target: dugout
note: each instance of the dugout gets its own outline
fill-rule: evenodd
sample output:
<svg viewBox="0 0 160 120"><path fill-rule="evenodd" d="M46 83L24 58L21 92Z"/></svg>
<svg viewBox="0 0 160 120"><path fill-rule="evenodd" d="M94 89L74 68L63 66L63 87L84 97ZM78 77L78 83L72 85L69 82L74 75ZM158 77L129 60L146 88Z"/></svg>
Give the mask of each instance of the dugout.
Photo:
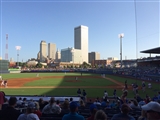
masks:
<svg viewBox="0 0 160 120"><path fill-rule="evenodd" d="M0 73L9 73L9 69L8 71L9 67L9 61L7 60L0 60Z"/></svg>

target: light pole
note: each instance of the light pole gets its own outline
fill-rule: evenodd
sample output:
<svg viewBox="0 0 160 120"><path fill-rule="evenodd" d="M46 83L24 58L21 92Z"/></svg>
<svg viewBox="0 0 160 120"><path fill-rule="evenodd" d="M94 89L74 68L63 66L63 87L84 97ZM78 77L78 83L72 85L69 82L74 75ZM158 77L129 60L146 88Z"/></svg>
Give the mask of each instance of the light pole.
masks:
<svg viewBox="0 0 160 120"><path fill-rule="evenodd" d="M121 66L120 66L122 69L122 38L124 37L124 33L119 34L118 36L120 39L120 54Z"/></svg>
<svg viewBox="0 0 160 120"><path fill-rule="evenodd" d="M18 62L19 58L19 51L21 48L21 46L17 46L15 47L17 51L17 66L19 66L19 60Z"/></svg>

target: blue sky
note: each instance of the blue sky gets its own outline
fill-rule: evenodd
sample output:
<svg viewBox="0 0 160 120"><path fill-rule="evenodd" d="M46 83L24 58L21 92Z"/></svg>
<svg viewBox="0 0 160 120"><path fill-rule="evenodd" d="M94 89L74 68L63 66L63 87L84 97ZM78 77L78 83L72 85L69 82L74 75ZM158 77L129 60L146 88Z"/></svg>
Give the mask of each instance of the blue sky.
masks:
<svg viewBox="0 0 160 120"><path fill-rule="evenodd" d="M18 45L22 47L20 51L20 55L19 59L25 61L31 58L36 58L39 50L41 40L44 40L48 43L56 43L57 48L61 49L69 47L74 47L74 28L80 25L84 25L89 27L89 52L94 51L99 52L101 56L101 59L105 59L109 57L115 57L119 58L120 48L120 41L118 37L118 33L124 33L123 44L123 58L132 59L136 58L136 40L135 17L135 13L134 0L102 0L87 0L89 1L82 0L78 1L76 0L72 1L66 0L67 1L61 0L57 1L53 0L48 1L42 0L37 1L29 0L15 0L1 0L1 17L0 22L1 32L1 37L0 56L5 57L6 32L8 35L8 45L9 43L8 53L9 59L12 58L16 61L17 57L16 56L17 53L15 47ZM159 47L160 41L160 21L159 17L160 13L160 0L136 0L137 9L137 23L138 57L148 56L148 54L141 54L140 51L145 50L150 48Z"/></svg>

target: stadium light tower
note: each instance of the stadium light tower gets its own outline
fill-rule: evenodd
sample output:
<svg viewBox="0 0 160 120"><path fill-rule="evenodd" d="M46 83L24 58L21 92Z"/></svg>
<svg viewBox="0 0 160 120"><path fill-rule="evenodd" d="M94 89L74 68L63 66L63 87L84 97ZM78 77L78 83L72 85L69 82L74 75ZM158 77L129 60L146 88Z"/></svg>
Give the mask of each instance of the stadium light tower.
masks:
<svg viewBox="0 0 160 120"><path fill-rule="evenodd" d="M121 66L120 66L122 69L122 38L124 37L124 33L119 34L118 36L120 39L120 54Z"/></svg>
<svg viewBox="0 0 160 120"><path fill-rule="evenodd" d="M19 52L21 48L21 46L17 46L15 47L17 51L17 66L19 66Z"/></svg>

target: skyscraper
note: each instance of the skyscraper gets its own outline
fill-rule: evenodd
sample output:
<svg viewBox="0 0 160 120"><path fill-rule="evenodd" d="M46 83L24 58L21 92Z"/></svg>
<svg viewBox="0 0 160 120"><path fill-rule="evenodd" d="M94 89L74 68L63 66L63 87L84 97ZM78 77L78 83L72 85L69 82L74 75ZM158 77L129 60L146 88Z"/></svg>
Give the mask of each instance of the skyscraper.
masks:
<svg viewBox="0 0 160 120"><path fill-rule="evenodd" d="M48 43L48 58L54 59L55 61L56 57L56 44L50 43Z"/></svg>
<svg viewBox="0 0 160 120"><path fill-rule="evenodd" d="M93 60L100 60L100 54L97 52L93 52L89 53L89 63L92 63Z"/></svg>
<svg viewBox="0 0 160 120"><path fill-rule="evenodd" d="M40 61L43 62L44 62L47 57L47 45L46 41L44 41L42 40L40 44Z"/></svg>
<svg viewBox="0 0 160 120"><path fill-rule="evenodd" d="M80 25L82 26L79 26L75 28L74 29L74 48L76 49L80 49L82 52L82 57L81 55L83 63L84 61L88 63L88 27L86 26Z"/></svg>
<svg viewBox="0 0 160 120"><path fill-rule="evenodd" d="M60 62L61 56L61 54L59 50L57 48L56 55L56 61L59 62Z"/></svg>
<svg viewBox="0 0 160 120"><path fill-rule="evenodd" d="M40 60L40 50L37 55L37 60Z"/></svg>

